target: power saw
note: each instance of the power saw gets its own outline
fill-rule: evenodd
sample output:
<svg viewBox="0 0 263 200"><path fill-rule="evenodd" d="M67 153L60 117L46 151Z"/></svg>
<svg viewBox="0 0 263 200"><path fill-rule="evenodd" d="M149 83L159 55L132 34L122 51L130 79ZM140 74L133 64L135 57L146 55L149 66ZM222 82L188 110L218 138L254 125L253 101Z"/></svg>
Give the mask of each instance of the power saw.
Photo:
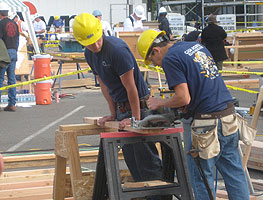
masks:
<svg viewBox="0 0 263 200"><path fill-rule="evenodd" d="M168 112L149 115L142 120L138 121L136 121L134 117L132 117L131 122L131 124L132 128L137 129L155 129L170 128L174 128L175 126L176 125L180 123L178 120L182 118L182 113L178 112L180 111L176 109Z"/></svg>

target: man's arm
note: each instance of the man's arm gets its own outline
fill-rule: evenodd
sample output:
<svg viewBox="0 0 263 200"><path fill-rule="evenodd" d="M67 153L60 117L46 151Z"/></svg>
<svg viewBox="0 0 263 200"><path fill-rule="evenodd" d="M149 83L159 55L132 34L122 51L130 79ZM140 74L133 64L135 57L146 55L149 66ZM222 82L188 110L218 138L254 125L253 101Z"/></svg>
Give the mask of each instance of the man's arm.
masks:
<svg viewBox="0 0 263 200"><path fill-rule="evenodd" d="M148 107L153 110L157 109L160 107L178 108L181 107L188 105L190 103L191 99L187 83L182 83L174 87L175 93L175 95L167 99L159 99L151 97L148 101Z"/></svg>
<svg viewBox="0 0 263 200"><path fill-rule="evenodd" d="M140 120L140 108L139 97L136 85L135 86L134 75L134 69L130 70L121 76L120 78L127 92L128 98L132 113L132 116L135 117L136 120Z"/></svg>
<svg viewBox="0 0 263 200"><path fill-rule="evenodd" d="M116 115L115 104L109 94L107 86L106 86L98 75L96 75L96 77L98 80L101 87L101 89L102 93L106 100L108 104L112 119L113 120L117 119L116 118Z"/></svg>

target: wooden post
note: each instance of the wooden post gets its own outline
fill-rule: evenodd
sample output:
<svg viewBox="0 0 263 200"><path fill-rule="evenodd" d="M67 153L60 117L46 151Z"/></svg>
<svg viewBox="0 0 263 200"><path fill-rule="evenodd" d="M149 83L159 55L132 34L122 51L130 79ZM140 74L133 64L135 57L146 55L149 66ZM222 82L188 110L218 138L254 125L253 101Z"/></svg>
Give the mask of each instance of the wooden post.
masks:
<svg viewBox="0 0 263 200"><path fill-rule="evenodd" d="M56 155L56 159L55 174L54 180L53 195L53 199L56 200L64 200L65 195L65 191L66 173L66 158L64 158L60 156Z"/></svg>
<svg viewBox="0 0 263 200"><path fill-rule="evenodd" d="M261 87L257 101L253 117L251 123L252 128L257 128L257 125L259 118L260 113L262 104L263 102L263 86L261 86ZM248 145L250 146L246 146L245 151L244 151L242 160L243 168L245 169L247 165L248 160L250 153L252 145Z"/></svg>

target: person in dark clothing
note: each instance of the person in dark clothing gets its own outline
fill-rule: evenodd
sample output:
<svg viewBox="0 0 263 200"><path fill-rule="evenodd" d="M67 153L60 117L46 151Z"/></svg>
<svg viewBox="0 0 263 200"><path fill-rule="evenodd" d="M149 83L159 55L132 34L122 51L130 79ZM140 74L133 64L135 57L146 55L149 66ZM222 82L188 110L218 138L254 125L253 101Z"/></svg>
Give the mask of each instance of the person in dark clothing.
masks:
<svg viewBox="0 0 263 200"><path fill-rule="evenodd" d="M187 34L183 36L183 40L186 41L195 41L200 42L201 38L200 39L201 33L201 31L192 31Z"/></svg>
<svg viewBox="0 0 263 200"><path fill-rule="evenodd" d="M169 22L167 18L166 19L167 11L164 7L161 7L159 10L158 23L159 21L159 29L165 31L166 33L166 34L170 40L173 40L173 36L171 30L169 26Z"/></svg>
<svg viewBox="0 0 263 200"><path fill-rule="evenodd" d="M203 29L201 37L202 43L202 44L207 47L207 48L210 52L212 55L219 70L222 70L223 61L227 59L228 58L226 53L224 45L224 41L227 36L227 34L223 28L217 25L216 16L212 14L210 14L208 18L208 26Z"/></svg>
<svg viewBox="0 0 263 200"><path fill-rule="evenodd" d="M17 59L17 55L18 43L19 32L17 24L15 22L8 18L8 14L9 8L7 4L1 1L0 6L0 37L3 41L4 42L8 52L9 57L11 62L5 67L1 67L0 70L0 87L4 86L3 85L5 73L6 71L7 75L8 85L11 85L16 84L15 68ZM7 107L4 108L4 111L15 111L16 109L16 88L9 88L8 91L8 103ZM1 90L0 92L0 97L1 95Z"/></svg>

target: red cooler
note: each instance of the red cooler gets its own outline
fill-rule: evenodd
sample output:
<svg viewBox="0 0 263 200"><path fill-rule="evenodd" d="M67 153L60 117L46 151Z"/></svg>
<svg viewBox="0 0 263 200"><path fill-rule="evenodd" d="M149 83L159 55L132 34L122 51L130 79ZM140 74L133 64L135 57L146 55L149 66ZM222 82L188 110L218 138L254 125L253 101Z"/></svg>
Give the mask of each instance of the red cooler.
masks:
<svg viewBox="0 0 263 200"><path fill-rule="evenodd" d="M51 104L51 88L52 80L45 80L47 81L42 81L38 83L34 84L34 88L36 100L36 104L39 105L44 105Z"/></svg>
<svg viewBox="0 0 263 200"><path fill-rule="evenodd" d="M49 54L45 54L41 55L42 54L39 54L32 56L32 58L34 62L34 79L43 78L43 77L47 77L51 76L51 56Z"/></svg>

